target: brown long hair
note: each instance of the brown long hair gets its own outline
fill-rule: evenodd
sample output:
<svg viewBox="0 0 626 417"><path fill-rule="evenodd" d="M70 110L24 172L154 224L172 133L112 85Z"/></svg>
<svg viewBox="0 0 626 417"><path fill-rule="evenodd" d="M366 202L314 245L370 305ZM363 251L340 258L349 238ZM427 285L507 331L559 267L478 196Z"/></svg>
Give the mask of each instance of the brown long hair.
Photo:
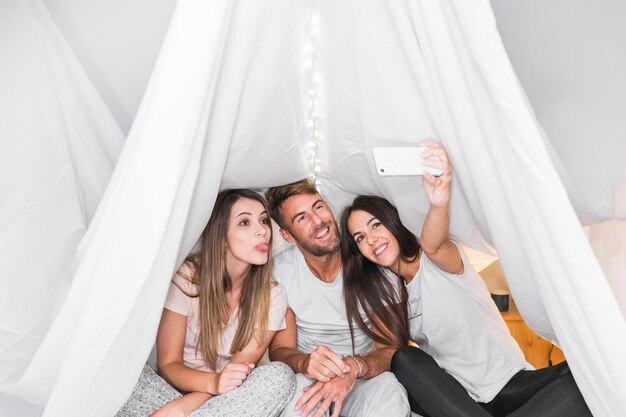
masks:
<svg viewBox="0 0 626 417"><path fill-rule="evenodd" d="M393 273L367 259L361 254L355 241L348 230L348 219L353 211L362 210L375 216L391 233L397 240L402 258L408 261L414 260L419 254L420 246L415 236L402 224L397 209L385 199L377 196L357 196L352 204L344 209L340 218L341 230L341 251L343 267L344 297L352 337L353 335L352 323L356 322L360 329L376 342L391 346L401 346L406 344L409 338L407 311L407 296L402 279L396 276L397 281L394 286L388 275ZM360 305L371 323L372 330L366 325L359 312Z"/></svg>
<svg viewBox="0 0 626 417"><path fill-rule="evenodd" d="M189 256L186 261L190 263L194 272L191 281L198 287L199 307L199 331L197 348L201 351L208 366L212 369L217 368L218 348L221 335L229 320L226 293L233 287L226 269L226 237L232 208L237 201L244 198L260 202L267 211L266 201L254 191L245 189L223 190L218 194L211 217L200 238L200 246L198 252ZM255 328L261 329L261 339L265 336L268 326L272 280L271 261L263 265L253 265L244 281L237 314L238 324L230 350L233 354L243 349L251 339ZM271 238L269 244L271 258Z"/></svg>

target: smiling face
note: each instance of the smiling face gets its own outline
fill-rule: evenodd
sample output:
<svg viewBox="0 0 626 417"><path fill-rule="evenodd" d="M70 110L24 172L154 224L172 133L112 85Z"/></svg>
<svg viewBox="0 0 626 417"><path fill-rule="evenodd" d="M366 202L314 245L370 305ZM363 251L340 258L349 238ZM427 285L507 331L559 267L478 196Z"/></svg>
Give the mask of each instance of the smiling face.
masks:
<svg viewBox="0 0 626 417"><path fill-rule="evenodd" d="M291 243L295 243L303 252L307 252L315 256L324 256L337 252L339 247L339 231L333 214L325 201L317 194L298 194L290 197L283 202L280 208L287 230L281 229L282 236Z"/></svg>
<svg viewBox="0 0 626 417"><path fill-rule="evenodd" d="M238 269L237 266L245 268L254 265L262 265L267 263L269 259L269 252L272 233L269 216L263 205L258 201L246 198L240 198L233 206L230 213L228 227L226 235L226 263Z"/></svg>
<svg viewBox="0 0 626 417"><path fill-rule="evenodd" d="M362 210L354 210L350 215L347 222L348 233L352 236L359 250L363 256L375 264L392 269L396 269L401 259L401 254L397 239L374 215Z"/></svg>

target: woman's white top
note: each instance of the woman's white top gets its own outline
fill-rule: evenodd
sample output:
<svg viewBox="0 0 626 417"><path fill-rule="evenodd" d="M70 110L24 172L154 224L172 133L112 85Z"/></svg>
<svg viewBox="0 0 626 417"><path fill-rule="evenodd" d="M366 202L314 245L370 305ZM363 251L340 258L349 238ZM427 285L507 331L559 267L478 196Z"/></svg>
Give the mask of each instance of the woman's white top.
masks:
<svg viewBox="0 0 626 417"><path fill-rule="evenodd" d="M190 368L205 371L221 372L225 366L229 363L232 356L230 349L239 323L237 318L238 308L234 310L227 325L222 332L218 347L217 367L213 370L209 368L200 349L197 349L199 329L199 297L190 297L186 294L192 295L197 294L197 287L183 276L192 276L193 271L184 263L172 280L166 300L164 308L187 317L187 322L185 340L183 351L183 363ZM283 330L286 326L285 317L287 306L287 300L283 288L277 283L271 290L271 299L268 324L268 330L273 331Z"/></svg>
<svg viewBox="0 0 626 417"><path fill-rule="evenodd" d="M408 294L408 308L410 337L442 367L463 385L473 399L480 402L490 402L517 372L524 369L533 369L532 365L526 362L522 351L510 332L491 298L484 282L468 261L463 250L459 248L465 272L461 275L450 274L441 270L423 253L420 257L420 267L414 278L406 287Z"/></svg>

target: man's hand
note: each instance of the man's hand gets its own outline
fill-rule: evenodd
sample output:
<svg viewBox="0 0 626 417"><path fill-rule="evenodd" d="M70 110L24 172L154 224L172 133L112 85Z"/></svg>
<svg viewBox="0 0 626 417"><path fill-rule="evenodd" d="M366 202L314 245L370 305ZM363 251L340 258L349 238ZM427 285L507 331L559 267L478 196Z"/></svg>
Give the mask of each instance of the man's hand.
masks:
<svg viewBox="0 0 626 417"><path fill-rule="evenodd" d="M329 348L324 346L319 346L307 357L305 364L305 369L304 373L306 377L322 382L327 382L336 377L343 378L346 373L350 371L350 368L343 362L342 358Z"/></svg>
<svg viewBox="0 0 626 417"><path fill-rule="evenodd" d="M297 402L295 407L301 416L308 416L315 407L321 403L320 406L312 417L321 417L334 401L334 409L331 417L339 417L345 398L353 388L357 378L355 372L350 372L343 378L335 378L327 382L323 382L317 381L308 387L304 389L304 393Z"/></svg>
<svg viewBox="0 0 626 417"><path fill-rule="evenodd" d="M230 362L219 375L218 386L218 394L223 394L232 390L240 386L250 373L255 365L252 363L247 362L243 363L236 363Z"/></svg>

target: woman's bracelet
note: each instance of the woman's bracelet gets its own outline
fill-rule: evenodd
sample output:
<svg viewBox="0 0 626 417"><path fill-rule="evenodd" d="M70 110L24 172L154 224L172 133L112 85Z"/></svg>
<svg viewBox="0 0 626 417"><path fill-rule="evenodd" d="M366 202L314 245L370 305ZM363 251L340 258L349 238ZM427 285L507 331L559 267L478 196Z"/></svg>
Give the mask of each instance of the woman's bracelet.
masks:
<svg viewBox="0 0 626 417"><path fill-rule="evenodd" d="M345 356L346 357L351 357L356 363L358 367L358 371L357 378L360 378L362 374L362 366L360 362L355 355L350 354Z"/></svg>

